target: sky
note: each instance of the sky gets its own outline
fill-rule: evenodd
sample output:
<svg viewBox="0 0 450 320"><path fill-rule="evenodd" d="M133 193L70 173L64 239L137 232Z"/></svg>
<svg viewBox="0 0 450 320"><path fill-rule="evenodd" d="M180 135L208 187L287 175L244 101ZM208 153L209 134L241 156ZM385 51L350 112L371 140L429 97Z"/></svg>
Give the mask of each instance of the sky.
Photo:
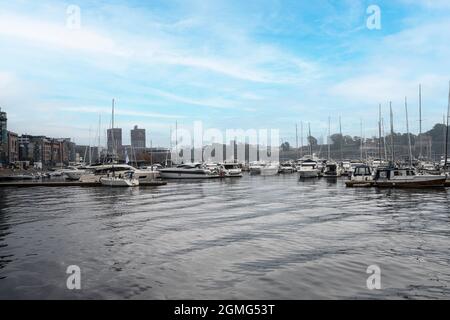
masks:
<svg viewBox="0 0 450 320"><path fill-rule="evenodd" d="M333 133L338 131L341 116L343 134L360 135L362 120L364 137L378 135L378 104L382 105L384 117L388 120L390 100L393 104L396 131L407 131L404 102L407 95L411 132L419 131L418 86L422 83L423 131L427 130L442 119L446 111L450 76L450 1L446 0L318 0L314 1L298 0L218 0L104 1L0 0L0 108L8 113L8 126L10 131L54 137L70 137L80 144L96 141L101 116L101 138L104 145L104 131L110 124L112 99L116 99L116 124L124 130L124 143L129 143L129 130L136 125L147 129L148 144L155 146L168 146L176 120L180 128L192 128L195 121L202 121L204 128L233 129L279 129L282 140L295 144L295 125L303 123L305 140L307 123L311 124L312 135L319 138L327 135L329 116ZM371 4L380 7L381 29L369 29L366 24L372 13L366 11ZM79 8L79 21L75 9Z"/></svg>

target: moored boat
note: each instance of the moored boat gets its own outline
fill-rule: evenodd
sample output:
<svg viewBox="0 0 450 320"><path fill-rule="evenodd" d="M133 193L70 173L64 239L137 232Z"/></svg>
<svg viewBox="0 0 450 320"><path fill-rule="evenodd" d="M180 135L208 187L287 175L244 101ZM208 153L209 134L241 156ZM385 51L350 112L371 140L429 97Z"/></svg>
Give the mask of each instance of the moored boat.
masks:
<svg viewBox="0 0 450 320"><path fill-rule="evenodd" d="M420 188L439 187L443 187L446 181L446 177L438 175L417 175L414 169L389 167L387 168L378 168L376 172L374 180L377 187L400 188Z"/></svg>
<svg viewBox="0 0 450 320"><path fill-rule="evenodd" d="M160 174L163 179L203 179L216 178L221 176L219 174L215 174L209 170L204 167L201 163L193 163L191 164L183 164L173 168L166 168L159 170Z"/></svg>
<svg viewBox="0 0 450 320"><path fill-rule="evenodd" d="M298 172L300 176L300 178L317 178L319 175L320 170L318 168L318 162L311 159L307 159L302 162L298 170Z"/></svg>
<svg viewBox="0 0 450 320"><path fill-rule="evenodd" d="M132 187L139 186L139 180L134 177L134 173L132 172L126 172L125 174L117 176L114 175L100 178L100 181L103 186L114 187Z"/></svg>
<svg viewBox="0 0 450 320"><path fill-rule="evenodd" d="M371 168L369 166L365 165L360 165L355 167L350 178L351 179L345 182L345 183L347 187L370 187L374 185L374 179Z"/></svg>

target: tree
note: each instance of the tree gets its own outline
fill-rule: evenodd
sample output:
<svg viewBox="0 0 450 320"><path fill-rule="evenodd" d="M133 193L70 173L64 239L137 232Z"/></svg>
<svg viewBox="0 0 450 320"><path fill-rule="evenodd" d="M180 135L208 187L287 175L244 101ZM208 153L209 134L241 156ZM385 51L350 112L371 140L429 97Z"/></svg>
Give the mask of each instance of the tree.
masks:
<svg viewBox="0 0 450 320"><path fill-rule="evenodd" d="M315 137L311 136L308 136L308 143L313 146L317 146L318 145L318 141Z"/></svg>
<svg viewBox="0 0 450 320"><path fill-rule="evenodd" d="M285 152L290 151L290 146L289 142L285 142L281 144L281 150Z"/></svg>

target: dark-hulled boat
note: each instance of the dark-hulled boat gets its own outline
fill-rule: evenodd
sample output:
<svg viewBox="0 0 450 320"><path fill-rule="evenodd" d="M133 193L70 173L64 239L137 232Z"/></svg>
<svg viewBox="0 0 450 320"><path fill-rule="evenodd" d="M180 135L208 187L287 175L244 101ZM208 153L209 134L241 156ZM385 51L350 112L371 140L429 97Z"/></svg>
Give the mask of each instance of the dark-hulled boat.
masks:
<svg viewBox="0 0 450 320"><path fill-rule="evenodd" d="M404 168L386 167L388 168L378 168L376 172L375 179L374 178L376 187L397 188L420 188L443 187L446 180L446 176L432 175L417 175L414 169Z"/></svg>

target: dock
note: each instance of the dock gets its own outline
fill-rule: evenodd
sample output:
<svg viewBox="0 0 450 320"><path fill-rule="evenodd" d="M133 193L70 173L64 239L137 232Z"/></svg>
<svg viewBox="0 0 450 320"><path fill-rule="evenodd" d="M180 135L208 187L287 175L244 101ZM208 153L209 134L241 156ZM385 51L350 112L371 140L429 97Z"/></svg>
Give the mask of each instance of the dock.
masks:
<svg viewBox="0 0 450 320"><path fill-rule="evenodd" d="M13 182L4 182L0 183L0 188L21 188L42 187L102 187L102 183L92 182L94 183L89 182L69 181L17 181ZM145 182L141 182L139 186L162 186L167 184L167 181L157 181Z"/></svg>

